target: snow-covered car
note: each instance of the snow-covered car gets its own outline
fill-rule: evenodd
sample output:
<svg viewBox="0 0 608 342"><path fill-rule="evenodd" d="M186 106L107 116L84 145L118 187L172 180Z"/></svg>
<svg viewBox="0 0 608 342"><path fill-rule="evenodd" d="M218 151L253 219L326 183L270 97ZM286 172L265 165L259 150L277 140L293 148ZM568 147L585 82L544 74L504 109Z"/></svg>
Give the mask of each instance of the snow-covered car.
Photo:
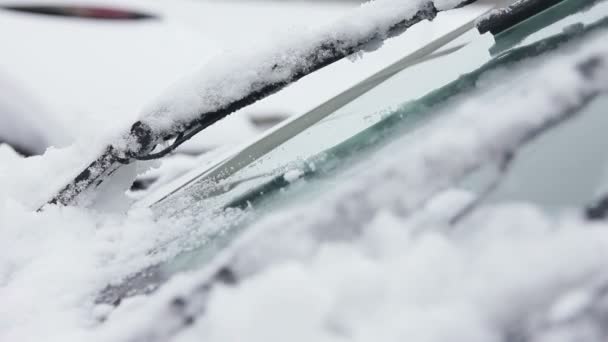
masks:
<svg viewBox="0 0 608 342"><path fill-rule="evenodd" d="M326 31L278 45L269 63L263 51L247 51L247 66L217 63L172 88L123 135L88 150L49 151L45 156L15 161L18 170L0 164L0 185L16 195L0 197L0 300L9 310L0 310L0 340L123 341L420 341L601 341L606 339L608 242L605 136L608 84L608 0L520 0L509 8L490 11L459 0L374 0ZM330 47L362 42L367 52L352 64L360 66L392 46L360 38L395 35L416 43L346 89L240 147L207 157L199 167L173 181L149 190L126 212L104 210L103 205L115 205L149 158L165 155L191 131L204 136L208 126L187 126L185 118L204 124L224 118L221 105L237 102L276 81L281 85L297 79L290 71L351 53ZM325 49L310 65L297 58L320 42ZM442 20L461 11L471 11L446 25ZM70 172L58 172L57 164L68 164ZM60 191L49 201L47 188ZM230 74L234 69L257 77ZM35 186L40 177L47 184Z"/></svg>
<svg viewBox="0 0 608 342"><path fill-rule="evenodd" d="M107 333L131 325L127 340L194 340L201 336L229 340L240 336L239 329L258 338L290 335L289 329L267 326L268 320L253 317L270 310L270 322L286 314L296 333L313 338L366 339L393 314L417 322L438 319L436 328L410 326L408 321L397 321L385 332L388 339L439 329L426 337L435 340L458 337L485 340L499 337L506 341L587 340L601 341L607 337L606 278L598 271L606 266L606 235L595 232L606 228L608 165L605 140L608 79L608 2L597 0L567 0L547 2L527 0L473 19L432 38L397 61L317 107L276 127L251 143L149 194L137 205L151 208L160 220L171 220L177 230L150 252L151 265L105 288L97 297ZM408 263L439 251L447 252L436 260L445 263L452 247L473 266L466 270L431 262L417 267ZM323 301L313 280L299 273L304 266L337 302L328 303L329 309L304 309L322 304L307 301ZM427 233L434 237L417 255L409 241ZM381 259L396 275L373 273ZM436 316L417 307L416 298L431 311L445 309L448 316ZM509 269L504 257L530 263ZM429 290L407 285L424 277ZM278 268L286 278L274 278L271 265ZM376 310L366 321L365 306ZM317 329L318 334L306 335L306 328ZM580 254L578 262L562 263ZM463 318L450 315L463 309ZM568 244L569 239L580 239L580 243ZM274 335L263 329L279 329ZM233 323L237 332L227 332ZM581 244L594 241L589 249Z"/></svg>

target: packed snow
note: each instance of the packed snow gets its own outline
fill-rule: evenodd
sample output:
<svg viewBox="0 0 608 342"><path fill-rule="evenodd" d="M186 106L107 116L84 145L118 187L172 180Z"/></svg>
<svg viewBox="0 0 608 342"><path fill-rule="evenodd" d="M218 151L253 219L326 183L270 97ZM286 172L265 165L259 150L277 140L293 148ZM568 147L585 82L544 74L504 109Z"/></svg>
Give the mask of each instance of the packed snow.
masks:
<svg viewBox="0 0 608 342"><path fill-rule="evenodd" d="M470 200L472 195L449 188L469 171L512 152L536 130L571 114L564 110L577 107L595 93L608 91L608 36L603 32L576 50L556 55L541 68L533 65L510 71L509 76L526 80L495 100L495 92L482 93L452 109L447 117L408 139L409 146L394 145L370 163L366 173L345 181L316 202L294 207L264 219L208 268L179 275L154 294L126 299L118 308L94 304L97 294L106 286L148 266L175 256L179 249L157 249L190 233L183 221L193 218L159 218L148 208L136 208L114 213L77 207L50 207L35 213L36 206L103 147L101 143L48 150L44 156L24 159L6 146L0 145L0 301L0 341L244 341L294 340L299 341L501 341L518 338L541 341L603 340L608 336L604 328L585 313L592 311L605 318L608 304L595 298L606 282L603 270L608 266L608 223L589 223L570 211L553 217L528 203L501 204L483 208L455 227L447 224L448 219ZM219 264L228 264L240 280L236 285L219 285L201 296L200 287ZM207 230L191 239L202 238L240 217L238 212L209 217L201 224ZM181 318L169 304L177 295L187 299L183 309L196 318L192 325L181 327ZM581 73L581 64L591 69L592 78ZM286 177L297 183L296 170ZM91 137L90 141L103 141L102 137Z"/></svg>

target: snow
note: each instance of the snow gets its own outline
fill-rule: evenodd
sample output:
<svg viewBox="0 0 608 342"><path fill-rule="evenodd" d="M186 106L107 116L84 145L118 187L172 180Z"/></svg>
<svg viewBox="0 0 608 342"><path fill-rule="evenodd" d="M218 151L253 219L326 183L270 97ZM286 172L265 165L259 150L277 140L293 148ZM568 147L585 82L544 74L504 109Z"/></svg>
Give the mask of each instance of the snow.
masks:
<svg viewBox="0 0 608 342"><path fill-rule="evenodd" d="M300 178L304 175L304 171L303 171L299 169L291 169L284 173L283 177L286 181L290 183L294 182Z"/></svg>
<svg viewBox="0 0 608 342"><path fill-rule="evenodd" d="M607 237L600 227L580 233L580 222L552 222L531 208L507 208L498 213L504 220L482 225L471 224L466 227L472 233L464 240L439 232L414 233L403 220L387 212L380 212L366 228L365 236L347 243L326 244L303 262L283 262L236 287L223 287L214 292L209 302L207 314L193 327L180 334L174 341L235 341L245 335L249 341L278 341L287 339L297 341L399 341L405 339L421 341L501 341L501 331L526 315L528 310L552 301L554 295L582 277L592 275L605 267ZM513 222L506 217L526 217L513 233Z"/></svg>
<svg viewBox="0 0 608 342"><path fill-rule="evenodd" d="M8 165L13 165L11 164L17 163L22 156L15 151L12 147L6 144L0 144L0 160L2 160L5 168Z"/></svg>
<svg viewBox="0 0 608 342"><path fill-rule="evenodd" d="M443 11L452 9L458 7L464 1L460 0L435 0L434 3L435 7L440 11Z"/></svg>
<svg viewBox="0 0 608 342"><path fill-rule="evenodd" d="M119 309L111 314L100 335L115 340L237 340L244 335L250 341L285 340L396 340L411 339L429 341L499 341L509 332L527 334L526 319L542 313L561 300L564 293L605 280L601 272L608 264L606 223L590 224L572 212L550 217L531 204L505 204L480 210L455 228L433 218L436 208L460 204L467 195L459 194L436 205L432 199L473 169L511 151L525 141L530 133L570 113L565 109L576 107L589 95L606 90L608 50L601 42L607 37L604 33L587 42L584 47L555 57L540 68L533 63L522 69L512 69L510 81L525 80L498 98L495 92L487 91L453 109L446 119L419 133L411 147L394 146L367 172L346 180L330 193L317 201L277 213L258 223L214 264L171 281L147 302L128 312ZM208 296L198 291L216 267L227 263L241 281L235 286L218 286ZM184 310L190 314L197 314L204 304L204 314L190 327L179 330L181 315L164 305L177 296L188 299ZM591 56L600 56L596 77L587 80L579 71L580 63ZM576 309L577 303L556 304L557 314ZM581 336L589 331L573 329L559 336ZM129 326L139 327L131 336Z"/></svg>
<svg viewBox="0 0 608 342"><path fill-rule="evenodd" d="M34 154L41 154L49 146L61 146L66 143L66 139L62 138L60 133L62 129L61 125L54 120L53 116L39 100L15 81L6 75L0 69L0 116L2 119L0 127L0 141L9 143L27 152Z"/></svg>
<svg viewBox="0 0 608 342"><path fill-rule="evenodd" d="M588 291L581 289L576 289L565 294L560 298L556 302L550 310L550 320L559 322L560 321L565 321L571 319L576 319L576 316L580 315L583 311L593 300L593 295Z"/></svg>
<svg viewBox="0 0 608 342"><path fill-rule="evenodd" d="M51 149L42 157L22 158L0 144L0 303L0 341L117 341L142 339L165 341L267 341L271 340L334 341L503 341L507 332L520 327L527 318L548 311L548 320L563 321L585 308L596 284L605 282L603 272L608 265L608 224L592 224L569 212L553 217L526 203L496 205L479 211L454 228L437 213L456 212L472 196L449 188L471 170L517 148L530 132L563 115L563 109L578 105L585 96L608 89L608 51L605 32L575 51L554 58L541 68L533 64L504 74L516 81L511 89L483 93L454 108L446 119L410 138L408 146L396 145L371 162L369 170L343 182L317 202L287 209L256 224L242 240L217 260L228 263L241 279L236 286L217 286L207 298L193 297L185 309L198 316L194 325L177 332L176 313L166 306L175 296L192 294L215 267L178 275L156 294L128 299L116 309L93 303L96 296L108 283L116 283L133 272L179 253L170 243L186 235L195 240L217 231L240 216L200 214L196 217L156 218L148 208L134 208L125 214L72 207L50 207L40 213L32 210L104 146L100 144L76 144L64 149ZM586 326L560 330L561 325L529 334L553 341L601 340L606 336ZM589 56L601 56L599 77L585 80L578 71L579 62ZM207 232L187 232L183 220L198 220ZM99 133L88 142L104 141L105 133ZM205 315L199 315L202 303L206 306Z"/></svg>
<svg viewBox="0 0 608 342"><path fill-rule="evenodd" d="M11 336L23 341L38 340L77 328L82 329L94 323L90 317L88 305L82 306L92 294L91 289L102 288L111 277L103 273L108 272L113 259L120 256L120 250L130 245L124 252L135 254L118 261L117 266L146 251L146 245L141 237L150 233L149 227L150 219L142 219L139 228L132 219L128 230L124 230L120 219L96 219L94 215L72 208L51 208L43 214L36 214L14 202L4 201L0 207L0 232L3 257L0 266L0 297L5 308L0 314L0 331L3 340L12 340ZM125 234L133 236L132 243L120 247L112 241L128 242Z"/></svg>
<svg viewBox="0 0 608 342"><path fill-rule="evenodd" d="M179 219L157 219L149 209L134 209L126 213L115 214L73 207L50 207L38 214L2 193L0 200L0 248L2 255L0 262L0 299L5 309L0 311L0 341L14 340L23 341L56 340L83 341L79 336L98 325L98 318L107 314L107 308L95 306L93 302L98 293L109 284L116 282L133 272L175 255L179 250L172 248L157 248L187 233ZM213 233L213 226L224 227L229 219L220 216L208 221L209 233ZM201 239L205 236L193 234L192 239Z"/></svg>

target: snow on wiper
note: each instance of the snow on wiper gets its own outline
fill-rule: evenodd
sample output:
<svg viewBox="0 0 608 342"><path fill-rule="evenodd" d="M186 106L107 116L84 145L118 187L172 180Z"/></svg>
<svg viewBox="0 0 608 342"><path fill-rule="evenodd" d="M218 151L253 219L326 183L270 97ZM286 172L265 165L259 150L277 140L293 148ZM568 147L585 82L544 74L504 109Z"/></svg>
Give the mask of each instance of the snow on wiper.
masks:
<svg viewBox="0 0 608 342"><path fill-rule="evenodd" d="M321 242L349 240L361 235L366 225L380 212L388 210L398 216L407 216L418 210L435 195L447 189L474 170L489 162L512 155L531 140L559 124L576 117L587 104L601 94L608 94L608 48L604 43L608 36L605 30L585 39L584 45L574 45L579 50L568 50L563 54L549 58L546 63L518 71L526 74L526 80L502 91L498 99L494 93L485 93L451 109L451 115L431 129L419 132L422 136L415 144L386 152L390 157L338 187L332 194L282 215L265 219L249 229L239 240L221 254L205 269L178 280L141 307L137 313L129 312L129 322L125 324L124 315L117 321L108 320L105 327L109 333L118 325L141 327L125 340L165 340L191 324L204 313L207 297L211 288L218 284L234 284L254 275L276 263L292 259L305 258L321 246Z"/></svg>
<svg viewBox="0 0 608 342"><path fill-rule="evenodd" d="M54 196L48 203L53 204L70 205L85 190L98 186L114 173L123 165L139 160L149 160L159 158L169 153L201 131L219 120L236 111L276 92L307 75L356 52L376 48L383 40L402 33L415 24L424 20L433 20L438 13L472 3L477 0L376 0L364 4L346 17L323 30L297 35L284 42L274 42L274 46L244 53L224 55L213 61L199 72L170 88L164 96L144 110L139 119L122 138L108 146L103 153Z"/></svg>

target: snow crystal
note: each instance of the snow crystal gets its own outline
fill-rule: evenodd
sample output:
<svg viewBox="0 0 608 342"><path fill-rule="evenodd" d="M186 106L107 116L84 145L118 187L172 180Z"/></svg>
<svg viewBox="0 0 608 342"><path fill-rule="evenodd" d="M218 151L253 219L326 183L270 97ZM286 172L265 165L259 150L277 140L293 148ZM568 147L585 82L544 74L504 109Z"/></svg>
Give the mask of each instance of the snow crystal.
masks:
<svg viewBox="0 0 608 342"><path fill-rule="evenodd" d="M294 169L287 171L283 176L286 181L291 183L295 181L304 175L304 172L301 170L297 169Z"/></svg>

